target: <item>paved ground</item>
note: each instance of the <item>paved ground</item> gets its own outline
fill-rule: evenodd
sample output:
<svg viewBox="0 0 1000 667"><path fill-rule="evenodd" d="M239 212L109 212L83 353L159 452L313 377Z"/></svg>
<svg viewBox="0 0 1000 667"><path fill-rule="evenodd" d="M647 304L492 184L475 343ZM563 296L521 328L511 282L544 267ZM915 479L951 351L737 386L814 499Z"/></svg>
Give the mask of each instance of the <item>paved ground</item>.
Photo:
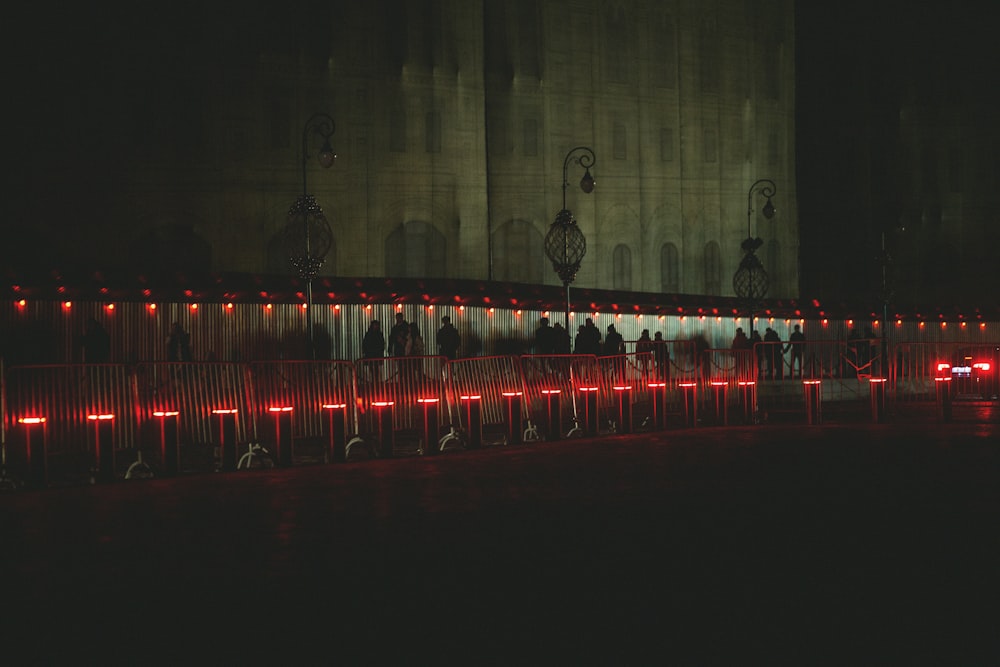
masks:
<svg viewBox="0 0 1000 667"><path fill-rule="evenodd" d="M996 664L1000 657L1000 532L1000 427L996 424L921 424L704 428L375 461L198 475L9 493L0 496L3 587L0 632L4 652L38 664L261 664L800 664Z"/></svg>

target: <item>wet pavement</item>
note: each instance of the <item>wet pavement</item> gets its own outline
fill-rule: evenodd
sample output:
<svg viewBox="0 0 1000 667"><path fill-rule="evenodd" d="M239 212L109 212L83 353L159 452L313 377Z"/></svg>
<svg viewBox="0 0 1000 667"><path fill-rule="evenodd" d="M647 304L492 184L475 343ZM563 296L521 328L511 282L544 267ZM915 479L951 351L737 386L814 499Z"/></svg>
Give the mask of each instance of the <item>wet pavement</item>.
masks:
<svg viewBox="0 0 1000 667"><path fill-rule="evenodd" d="M4 651L37 664L466 664L989 664L1000 660L1000 484L1000 426L995 423L707 427L703 428L451 452L440 455L221 473L23 491L1 494Z"/></svg>

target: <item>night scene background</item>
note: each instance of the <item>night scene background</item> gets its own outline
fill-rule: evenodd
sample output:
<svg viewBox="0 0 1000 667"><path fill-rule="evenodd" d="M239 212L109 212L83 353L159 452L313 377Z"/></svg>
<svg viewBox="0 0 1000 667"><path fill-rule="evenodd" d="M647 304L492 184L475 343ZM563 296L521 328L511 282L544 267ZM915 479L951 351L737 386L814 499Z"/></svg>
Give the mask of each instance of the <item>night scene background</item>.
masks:
<svg viewBox="0 0 1000 667"><path fill-rule="evenodd" d="M142 198L146 209L168 208L172 189L214 189L220 211L232 206L226 182L227 161L239 161L262 182L283 182L290 201L297 181L298 119L328 104L310 100L288 109L292 129L260 128L261 133L286 133L282 157L249 167L239 152L248 141L239 118L204 119L201 101L245 84L240 78L267 53L275 70L291 63L288 86L263 93L264 98L298 88L297 78L315 77L308 64L323 61L344 37L342 16L367 22L377 15L393 23L387 34L426 12L449 12L460 4L380 2L366 15L335 2L249 3L235 9L184 2L103 13L79 5L22 7L22 18L4 25L9 91L7 122L9 215L5 216L2 260L6 269L135 269L130 263L166 254L168 262L239 271L277 271L278 259L242 260L240 220L221 235L235 249L226 257L215 239L211 251L187 223L165 222L175 236L150 234L124 245L119 237L140 235L129 227L154 224L128 217ZM998 93L991 71L998 51L992 30L999 11L981 3L959 3L940 8L893 1L830 3L747 2L738 7L751 33L772 22L793 20L784 11L794 8L794 188L796 195L798 257L784 256L788 271L772 270L777 294L821 301L879 303L886 288L901 308L957 304L992 307L1000 280L997 177L1000 170L1000 147L994 114ZM734 242L742 233L745 178L724 187L722 251L726 268L739 258ZM335 178L353 188L351 154L375 137L353 135L343 126L336 137L355 144L338 146L344 171ZM669 7L679 15L702 10L715 12L726 31L740 30L728 4L678 3ZM542 225L556 208L559 152L545 167L547 197L538 210ZM645 283L584 274L581 279L601 288L658 291ZM514 3L522 14L535 10L574 15L576 3ZM447 268L453 276L483 278L475 262ZM109 256L91 257L88 250L95 236L107 239ZM331 185L327 205L337 209L338 186ZM364 274L384 275L384 265L375 262ZM721 293L727 293L731 271L722 270ZM601 259L593 252L583 266L586 273ZM200 175L188 177L184 165L193 160ZM487 1L483 10L488 20L499 11ZM538 279L552 284L556 278L543 268ZM583 40L578 48L589 54L599 49ZM698 285L683 284L678 291L700 293ZM117 184L131 179L126 199ZM884 262L883 239L892 262ZM433 177L420 187L437 188ZM333 259L325 270L338 271Z"/></svg>

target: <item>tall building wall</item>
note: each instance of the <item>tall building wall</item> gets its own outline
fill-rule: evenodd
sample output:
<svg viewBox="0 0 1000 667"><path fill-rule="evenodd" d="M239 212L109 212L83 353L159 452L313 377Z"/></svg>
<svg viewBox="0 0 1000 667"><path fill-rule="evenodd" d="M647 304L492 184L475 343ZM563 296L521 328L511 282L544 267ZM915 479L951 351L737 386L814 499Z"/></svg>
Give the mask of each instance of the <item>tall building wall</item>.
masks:
<svg viewBox="0 0 1000 667"><path fill-rule="evenodd" d="M75 222L42 211L36 230L63 244L49 259L155 271L290 273L281 238L288 208L303 189L303 125L314 112L328 112L338 124L332 140L339 160L327 171L315 164L318 138L307 136L306 182L330 221L335 242L320 275L473 278L555 284L559 281L544 257L541 240L562 204L562 169L569 149L585 145L595 152L597 189L588 196L576 187L583 168L569 164L566 200L587 237L588 250L576 283L585 287L730 296L747 228L747 188L758 178L776 182L776 219L758 217L763 200L753 198L752 233L766 239L759 255L771 277L770 297L798 296L798 225L794 173L794 25L792 0L546 1L384 0L370 3L327 3L314 14L248 12L207 42L202 60L153 69L118 63L114 78L93 100L87 119L112 140L114 157L88 156L105 169Z"/></svg>

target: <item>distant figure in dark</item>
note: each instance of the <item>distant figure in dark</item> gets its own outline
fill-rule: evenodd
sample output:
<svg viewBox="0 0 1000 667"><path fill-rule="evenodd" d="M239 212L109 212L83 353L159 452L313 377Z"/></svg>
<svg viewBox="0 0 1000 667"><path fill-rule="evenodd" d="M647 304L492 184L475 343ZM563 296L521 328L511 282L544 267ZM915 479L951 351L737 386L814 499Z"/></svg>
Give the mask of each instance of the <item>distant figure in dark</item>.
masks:
<svg viewBox="0 0 1000 667"><path fill-rule="evenodd" d="M557 323L553 327L554 349L554 354L567 355L571 353L571 343L569 333L563 328L561 324Z"/></svg>
<svg viewBox="0 0 1000 667"><path fill-rule="evenodd" d="M406 356L425 356L425 344L416 321L409 323L409 330L405 350Z"/></svg>
<svg viewBox="0 0 1000 667"><path fill-rule="evenodd" d="M461 341L461 337L457 330L453 325L449 316L443 316L441 320L442 324L436 335L436 341L439 353L449 359L456 359Z"/></svg>
<svg viewBox="0 0 1000 667"><path fill-rule="evenodd" d="M385 338L378 320L372 320L362 340L362 367L364 371L364 379L370 382L381 378L381 367L384 362L378 361L385 358L386 344Z"/></svg>
<svg viewBox="0 0 1000 667"><path fill-rule="evenodd" d="M84 355L83 363L106 363L110 361L110 337L105 329L95 318L90 317L85 325L84 332L81 338L81 343Z"/></svg>
<svg viewBox="0 0 1000 667"><path fill-rule="evenodd" d="M388 350L389 356L398 357L405 356L406 342L409 332L409 326L402 313L397 312L395 316L395 323L389 333Z"/></svg>
<svg viewBox="0 0 1000 667"><path fill-rule="evenodd" d="M587 318L585 323L579 330L574 351L577 354L591 354L599 357L602 353L601 336L599 331L591 318Z"/></svg>
<svg viewBox="0 0 1000 667"><path fill-rule="evenodd" d="M741 327L738 327L731 345L738 376L744 379L752 363L751 354L750 350L751 346L750 341Z"/></svg>
<svg viewBox="0 0 1000 667"><path fill-rule="evenodd" d="M662 332L656 332L652 342L654 358L656 364L657 376L661 380L669 382L670 376L670 358L667 343L663 338Z"/></svg>
<svg viewBox="0 0 1000 667"><path fill-rule="evenodd" d="M763 340L766 348L765 358L767 366L767 379L771 380L775 379L779 380L783 380L783 362L782 341L776 331L767 326Z"/></svg>
<svg viewBox="0 0 1000 667"><path fill-rule="evenodd" d="M539 325L535 333L535 339L534 350L535 354L544 355L550 355L555 353L555 337L556 333L554 329L549 326L549 318L543 316L539 321Z"/></svg>
<svg viewBox="0 0 1000 667"><path fill-rule="evenodd" d="M587 341L588 337L584 325L579 325L574 339L573 354L587 354L589 345Z"/></svg>
<svg viewBox="0 0 1000 667"><path fill-rule="evenodd" d="M608 324L607 331L603 348L603 356L611 356L620 355L625 353L625 347L623 337L616 329L614 324Z"/></svg>
<svg viewBox="0 0 1000 667"><path fill-rule="evenodd" d="M190 335L183 329L177 321L172 323L167 339L167 361L192 361L190 342Z"/></svg>
<svg viewBox="0 0 1000 667"><path fill-rule="evenodd" d="M800 325L796 324L792 333L789 338L789 344L783 349L786 353L791 351L790 368L790 376L794 378L796 364L796 360L798 363L798 376L800 380L803 375L803 356L805 339L805 335L800 329Z"/></svg>
<svg viewBox="0 0 1000 667"><path fill-rule="evenodd" d="M372 320L363 338L362 345L362 356L366 359L383 358L386 347L384 335L382 332L379 320Z"/></svg>
<svg viewBox="0 0 1000 667"><path fill-rule="evenodd" d="M759 377L762 372L764 361L765 346L762 343L762 339L758 329L753 329L749 339L750 345L754 352L756 368L754 378Z"/></svg>
<svg viewBox="0 0 1000 667"><path fill-rule="evenodd" d="M639 362L644 374L648 373L652 361L653 353L653 343L648 329L643 329L639 339L637 340L635 349Z"/></svg>

